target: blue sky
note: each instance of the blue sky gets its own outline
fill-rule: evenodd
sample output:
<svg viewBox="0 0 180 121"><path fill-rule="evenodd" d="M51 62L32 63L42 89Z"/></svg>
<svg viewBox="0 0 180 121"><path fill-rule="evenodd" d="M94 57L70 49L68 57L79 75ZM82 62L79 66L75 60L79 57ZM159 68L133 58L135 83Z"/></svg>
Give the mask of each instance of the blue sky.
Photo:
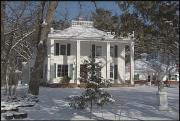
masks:
<svg viewBox="0 0 180 121"><path fill-rule="evenodd" d="M58 20L62 18L61 12L62 14L64 10L65 12L65 9L67 9L69 16L68 14L68 19L71 20L73 19L81 13L83 17L84 16L88 16L89 18L90 13L94 11L95 11L95 7L93 3L88 1L83 1L81 2L82 6L82 9L80 9L80 7L77 1L62 1L64 2L59 2L55 15L55 19ZM113 1L98 1L97 3L96 1L98 9L99 8L102 8L112 11L113 15L115 14L120 15L121 13L121 12L117 4Z"/></svg>

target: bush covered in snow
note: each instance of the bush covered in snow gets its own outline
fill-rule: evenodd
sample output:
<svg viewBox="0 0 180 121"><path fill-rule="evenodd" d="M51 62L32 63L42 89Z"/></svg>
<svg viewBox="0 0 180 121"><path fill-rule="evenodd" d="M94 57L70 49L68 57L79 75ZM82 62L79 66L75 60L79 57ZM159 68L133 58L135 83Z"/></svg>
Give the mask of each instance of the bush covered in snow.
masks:
<svg viewBox="0 0 180 121"><path fill-rule="evenodd" d="M102 88L110 86L110 81L112 80L107 80L102 78L100 73L102 72L100 71L102 68L103 67L101 62L96 62L95 59L90 57L89 60L85 60L84 63L87 67L87 84L85 92L81 93L83 94L79 96L71 96L67 98L70 102L69 104L70 106L75 108L76 109L86 109L84 108L88 107L90 108L90 112L92 115L92 111L93 105L96 105L101 107L109 103L111 103L115 101L116 100L113 100L111 95L107 92L102 89Z"/></svg>

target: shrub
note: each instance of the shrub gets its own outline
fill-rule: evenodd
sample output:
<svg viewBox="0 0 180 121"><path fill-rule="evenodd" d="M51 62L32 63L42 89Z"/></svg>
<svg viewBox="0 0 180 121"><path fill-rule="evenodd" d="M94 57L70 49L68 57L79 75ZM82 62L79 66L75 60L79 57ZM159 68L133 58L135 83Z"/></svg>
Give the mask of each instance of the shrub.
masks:
<svg viewBox="0 0 180 121"><path fill-rule="evenodd" d="M61 83L69 83L71 79L69 76L64 76L61 81Z"/></svg>

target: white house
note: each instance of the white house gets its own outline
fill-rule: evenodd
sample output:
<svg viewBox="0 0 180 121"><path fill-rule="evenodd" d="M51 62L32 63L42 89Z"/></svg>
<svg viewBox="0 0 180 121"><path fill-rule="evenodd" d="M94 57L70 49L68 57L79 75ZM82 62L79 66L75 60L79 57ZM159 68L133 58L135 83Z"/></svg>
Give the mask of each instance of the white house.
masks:
<svg viewBox="0 0 180 121"><path fill-rule="evenodd" d="M115 35L111 32L105 32L97 29L93 27L93 22L89 21L82 21L72 21L71 27L63 30L54 30L52 27L48 35L47 46L47 56L45 60L44 67L44 74L46 79L48 83L52 84L53 83L58 83L61 81L62 77L67 76L71 77L70 83L75 83L79 84L80 82L81 72L85 70L83 70L84 65L83 64L83 60L88 58L88 56L93 55L97 57L96 61L102 61L104 66L101 71L101 76L107 79L112 79L116 83L123 83L125 80L125 47L126 45L130 46L131 50L131 75L134 75L134 40L133 42L134 33L126 37L114 38ZM133 76L131 76L131 84L134 84Z"/></svg>
<svg viewBox="0 0 180 121"><path fill-rule="evenodd" d="M156 71L149 66L148 63L150 62L146 61L144 63L144 60L140 59L138 59L134 61L134 80L147 80L149 75L151 80L153 79L151 78L155 75ZM130 66L129 62L126 66L126 80L129 80L130 78L129 79L130 75Z"/></svg>
<svg viewBox="0 0 180 121"><path fill-rule="evenodd" d="M144 52L141 56L141 58L134 61L134 80L148 80L148 75L150 78L150 80L155 80L152 78L156 78L156 70L153 70L155 69L151 67L152 63L154 63L154 62L155 61L149 60L147 58L147 54L145 53ZM162 81L170 80L171 81L179 81L179 74L178 67L174 66L169 66L169 68L172 68L169 74L164 75ZM128 64L130 63L126 64L126 80L130 80L129 76L130 74L130 64ZM167 65L163 64L158 61L156 62L155 62L158 65L160 65L160 67L159 67L162 71L163 74L167 67Z"/></svg>

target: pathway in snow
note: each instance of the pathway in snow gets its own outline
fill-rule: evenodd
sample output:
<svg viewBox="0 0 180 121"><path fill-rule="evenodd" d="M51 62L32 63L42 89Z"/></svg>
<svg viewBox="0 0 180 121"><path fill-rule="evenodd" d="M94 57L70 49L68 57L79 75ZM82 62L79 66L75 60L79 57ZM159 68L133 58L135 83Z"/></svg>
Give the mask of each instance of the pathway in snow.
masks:
<svg viewBox="0 0 180 121"><path fill-rule="evenodd" d="M100 119L123 120L175 120L179 120L179 87L169 88L164 88L167 90L168 94L169 111L158 111L157 108L157 99L156 95L157 87L151 86L137 86L135 87L128 87L114 88L110 88L106 89L107 91L111 93L113 97L116 101L114 104L105 106L101 110L98 108L93 109L93 119L97 119L102 120ZM39 99L40 97L40 102L33 107L24 108L20 108L20 110L27 111L28 113L28 118L24 119L25 120L29 119L40 120L46 119L49 120L57 120L55 119L61 120L65 119L70 120L84 120L88 119L89 121L89 110L74 109L70 107L69 108L68 102L64 99L67 97L71 95L80 95L83 90L84 89L74 88L46 88L42 87L41 89L40 87L40 92Z"/></svg>

